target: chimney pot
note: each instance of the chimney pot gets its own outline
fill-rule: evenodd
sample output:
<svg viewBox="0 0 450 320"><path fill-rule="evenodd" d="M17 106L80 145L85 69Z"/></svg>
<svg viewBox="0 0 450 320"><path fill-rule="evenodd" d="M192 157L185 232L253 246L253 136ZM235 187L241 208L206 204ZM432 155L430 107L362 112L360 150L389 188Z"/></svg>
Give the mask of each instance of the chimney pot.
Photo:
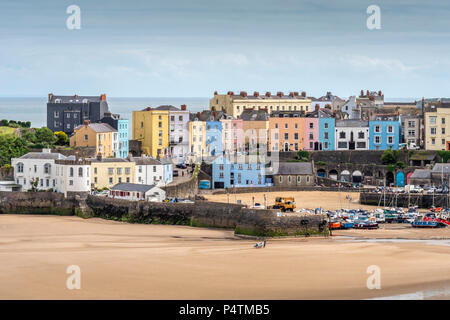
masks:
<svg viewBox="0 0 450 320"><path fill-rule="evenodd" d="M48 96L48 102L52 102L51 101L53 97L53 93L49 93Z"/></svg>
<svg viewBox="0 0 450 320"><path fill-rule="evenodd" d="M266 97L270 97L271 96L271 92L266 92L265 96L266 94Z"/></svg>
<svg viewBox="0 0 450 320"><path fill-rule="evenodd" d="M84 125L87 126L90 124L90 120L84 120Z"/></svg>
<svg viewBox="0 0 450 320"><path fill-rule="evenodd" d="M186 111L186 106L184 103L182 106L181 104L181 109L182 111Z"/></svg>
<svg viewBox="0 0 450 320"><path fill-rule="evenodd" d="M306 97L306 92L304 91L302 91L301 95L303 96L301 97Z"/></svg>
<svg viewBox="0 0 450 320"><path fill-rule="evenodd" d="M106 94L101 94L101 101L106 101Z"/></svg>
<svg viewBox="0 0 450 320"><path fill-rule="evenodd" d="M216 91L214 91L214 96L218 95L218 92Z"/></svg>

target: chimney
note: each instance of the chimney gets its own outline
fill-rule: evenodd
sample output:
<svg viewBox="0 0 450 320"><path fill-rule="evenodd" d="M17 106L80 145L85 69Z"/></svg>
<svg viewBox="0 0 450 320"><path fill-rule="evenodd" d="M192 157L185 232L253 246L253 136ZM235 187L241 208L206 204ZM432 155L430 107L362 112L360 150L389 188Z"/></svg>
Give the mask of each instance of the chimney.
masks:
<svg viewBox="0 0 450 320"><path fill-rule="evenodd" d="M381 96L382 95L382 91L380 89L378 92L378 96Z"/></svg>
<svg viewBox="0 0 450 320"><path fill-rule="evenodd" d="M128 155L127 159L130 161L133 161L133 156L131 152L129 152Z"/></svg>
<svg viewBox="0 0 450 320"><path fill-rule="evenodd" d="M320 105L318 104L316 104L315 107L315 111L318 111L320 109Z"/></svg>
<svg viewBox="0 0 450 320"><path fill-rule="evenodd" d="M253 97L258 97L259 96L259 92L254 91L253 95L255 96Z"/></svg>
<svg viewBox="0 0 450 320"><path fill-rule="evenodd" d="M76 95L75 93L74 98L77 99L78 97L77 93Z"/></svg>
<svg viewBox="0 0 450 320"><path fill-rule="evenodd" d="M290 92L289 95L290 97L294 97L294 92Z"/></svg>
<svg viewBox="0 0 450 320"><path fill-rule="evenodd" d="M199 112L197 112L197 118L200 119L201 113Z"/></svg>
<svg viewBox="0 0 450 320"><path fill-rule="evenodd" d="M366 90L366 96L368 97L370 95L369 90Z"/></svg>
<svg viewBox="0 0 450 320"><path fill-rule="evenodd" d="M280 97L284 96L284 93L282 92L277 92L277 96Z"/></svg>
<svg viewBox="0 0 450 320"><path fill-rule="evenodd" d="M297 97L299 96L299 92L294 92L294 96Z"/></svg>
<svg viewBox="0 0 450 320"><path fill-rule="evenodd" d="M54 95L52 94L54 93L49 93L48 96L48 102L52 102L51 101Z"/></svg>
<svg viewBox="0 0 450 320"><path fill-rule="evenodd" d="M218 95L218 92L216 91L214 91L214 96Z"/></svg>
<svg viewBox="0 0 450 320"><path fill-rule="evenodd" d="M186 106L184 103L182 106L181 104L181 109L182 111L186 111Z"/></svg>
<svg viewBox="0 0 450 320"><path fill-rule="evenodd" d="M361 88L360 95L361 97L364 96L364 92Z"/></svg>
<svg viewBox="0 0 450 320"><path fill-rule="evenodd" d="M151 107L148 107L143 110L145 111L150 111L151 109Z"/></svg>
<svg viewBox="0 0 450 320"><path fill-rule="evenodd" d="M79 159L79 151L77 151L79 150L75 151L75 160L78 161Z"/></svg>
<svg viewBox="0 0 450 320"><path fill-rule="evenodd" d="M304 91L302 91L301 95L303 96L301 97L306 97L306 92Z"/></svg>
<svg viewBox="0 0 450 320"><path fill-rule="evenodd" d="M101 101L106 101L106 94L101 94Z"/></svg>
<svg viewBox="0 0 450 320"><path fill-rule="evenodd" d="M243 91L241 91L240 94L240 96L245 97L247 96L247 92Z"/></svg>
<svg viewBox="0 0 450 320"><path fill-rule="evenodd" d="M271 95L271 92L266 92L265 96L268 97L272 96Z"/></svg>
<svg viewBox="0 0 450 320"><path fill-rule="evenodd" d="M90 124L90 120L84 120L84 125L87 126Z"/></svg>
<svg viewBox="0 0 450 320"><path fill-rule="evenodd" d="M215 111L213 112L214 120L215 120L217 116L217 113Z"/></svg>
<svg viewBox="0 0 450 320"><path fill-rule="evenodd" d="M102 159L102 155L103 154L99 153L97 155L97 160L101 161Z"/></svg>

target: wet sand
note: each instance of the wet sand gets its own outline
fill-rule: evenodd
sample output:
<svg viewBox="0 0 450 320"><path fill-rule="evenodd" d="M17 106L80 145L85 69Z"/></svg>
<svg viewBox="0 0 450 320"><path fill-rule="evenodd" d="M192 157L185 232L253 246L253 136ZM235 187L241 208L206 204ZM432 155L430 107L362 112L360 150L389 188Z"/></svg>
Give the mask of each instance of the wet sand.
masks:
<svg viewBox="0 0 450 320"><path fill-rule="evenodd" d="M284 191L282 192L274 192L266 193L262 192L229 194L204 195L207 200L216 202L233 203L237 203L237 200L241 200L242 204L253 206L253 196L256 202L264 206L264 193L266 196L266 204L269 206L274 204L275 198L280 196L287 197L294 197L296 202L297 209L305 208L308 209L312 209L321 207L326 210L332 210L345 208L348 209L375 209L377 206L363 205L359 204L359 192L337 192L305 191ZM346 199L347 195L351 197L350 201Z"/></svg>
<svg viewBox="0 0 450 320"><path fill-rule="evenodd" d="M450 288L450 245L431 245L424 242L404 243L374 243L342 240L338 237L316 238L269 239L265 249L255 249L251 246L256 242L235 237L232 231L174 226L129 224L93 218L86 220L76 217L11 215L0 215L0 299L361 299L393 296L413 293L418 291ZM78 265L81 269L81 290L68 290L66 286L66 268L70 265ZM381 290L369 290L366 286L368 275L366 271L369 265L378 265L381 270ZM448 294L431 298L449 298Z"/></svg>

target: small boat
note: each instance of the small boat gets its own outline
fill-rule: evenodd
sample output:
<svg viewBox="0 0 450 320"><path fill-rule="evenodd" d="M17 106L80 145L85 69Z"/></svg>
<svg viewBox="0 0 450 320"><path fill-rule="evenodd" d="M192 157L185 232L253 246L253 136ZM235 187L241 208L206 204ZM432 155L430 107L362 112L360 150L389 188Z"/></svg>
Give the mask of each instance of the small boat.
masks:
<svg viewBox="0 0 450 320"><path fill-rule="evenodd" d="M377 223L373 221L357 221L356 223L355 221L353 228L358 229L378 229L379 227L378 223Z"/></svg>
<svg viewBox="0 0 450 320"><path fill-rule="evenodd" d="M333 222L329 222L328 224L328 228L332 230L339 229L341 228L341 223L337 221Z"/></svg>
<svg viewBox="0 0 450 320"><path fill-rule="evenodd" d="M417 228L435 228L439 226L439 222L437 221L429 221L417 220L412 222L411 221L411 226Z"/></svg>
<svg viewBox="0 0 450 320"><path fill-rule="evenodd" d="M343 229L349 229L353 228L354 224L353 222L344 221L340 223L340 228Z"/></svg>

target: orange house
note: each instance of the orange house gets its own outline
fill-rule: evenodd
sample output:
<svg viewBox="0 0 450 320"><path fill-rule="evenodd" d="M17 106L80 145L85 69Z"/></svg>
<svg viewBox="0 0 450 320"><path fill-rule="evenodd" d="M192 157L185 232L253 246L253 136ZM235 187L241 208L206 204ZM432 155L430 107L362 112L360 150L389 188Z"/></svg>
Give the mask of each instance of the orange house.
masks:
<svg viewBox="0 0 450 320"><path fill-rule="evenodd" d="M305 125L305 118L303 112L289 111L275 111L270 115L269 122L269 143L270 151L298 151L304 149Z"/></svg>
<svg viewBox="0 0 450 320"><path fill-rule="evenodd" d="M105 158L117 156L118 146L118 134L116 129L105 123L91 123L87 119L82 126L81 124L75 128L73 134L70 138L70 147L95 147L97 156L99 153Z"/></svg>

